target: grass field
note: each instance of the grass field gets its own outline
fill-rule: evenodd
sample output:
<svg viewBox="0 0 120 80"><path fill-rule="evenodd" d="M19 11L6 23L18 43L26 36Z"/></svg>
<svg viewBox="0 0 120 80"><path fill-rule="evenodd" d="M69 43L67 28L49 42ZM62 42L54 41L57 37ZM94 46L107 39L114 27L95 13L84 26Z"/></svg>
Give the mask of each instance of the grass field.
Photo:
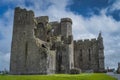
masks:
<svg viewBox="0 0 120 80"><path fill-rule="evenodd" d="M105 74L93 73L95 74L90 73L92 74L80 74L76 75L62 74L47 75L0 75L0 80L117 80L117 79L112 77Z"/></svg>

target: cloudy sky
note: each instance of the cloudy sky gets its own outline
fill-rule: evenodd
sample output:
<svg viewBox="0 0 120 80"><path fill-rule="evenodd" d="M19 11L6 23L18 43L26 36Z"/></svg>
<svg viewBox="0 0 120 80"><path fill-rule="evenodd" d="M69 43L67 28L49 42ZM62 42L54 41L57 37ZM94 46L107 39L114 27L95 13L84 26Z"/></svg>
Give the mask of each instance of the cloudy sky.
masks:
<svg viewBox="0 0 120 80"><path fill-rule="evenodd" d="M29 10L33 10L35 14L35 16L41 16L48 15L51 22L52 21L60 21L60 18L67 17L68 17L72 18L73 22L73 30L74 40L83 39L89 38L87 39L95 38L97 37L99 32L102 31L102 35L104 39L105 53L105 67L109 66L111 68L117 68L117 63L120 62L120 0L0 0L0 70L9 69L10 55L11 46L12 34L13 24L14 8L18 6L22 7L20 8L25 8Z"/></svg>

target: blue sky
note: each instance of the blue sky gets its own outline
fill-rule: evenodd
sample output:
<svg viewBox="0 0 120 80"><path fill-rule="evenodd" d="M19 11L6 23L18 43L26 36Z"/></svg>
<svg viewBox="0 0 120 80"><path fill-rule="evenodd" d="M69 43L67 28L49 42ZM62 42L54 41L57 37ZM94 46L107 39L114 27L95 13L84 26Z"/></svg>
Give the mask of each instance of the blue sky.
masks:
<svg viewBox="0 0 120 80"><path fill-rule="evenodd" d="M74 39L77 40L82 39L86 39L97 38L99 31L102 31L103 39L104 37L105 55L105 67L109 66L111 68L117 68L117 63L120 62L120 19L120 0L1 0L0 3L0 70L7 69L9 69L10 55L11 46L12 34L13 25L14 9L15 7L20 6L21 8L25 8L29 10L33 10L35 14L35 16L41 16L48 15L49 17L49 21L58 21L61 19L59 18L68 17L72 18L73 22L73 31Z"/></svg>

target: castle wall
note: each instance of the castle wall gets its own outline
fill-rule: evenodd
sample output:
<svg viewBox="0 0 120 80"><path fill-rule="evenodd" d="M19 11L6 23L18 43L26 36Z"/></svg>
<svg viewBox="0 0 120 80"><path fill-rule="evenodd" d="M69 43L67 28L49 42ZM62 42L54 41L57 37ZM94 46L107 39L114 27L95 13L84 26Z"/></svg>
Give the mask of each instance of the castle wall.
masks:
<svg viewBox="0 0 120 80"><path fill-rule="evenodd" d="M83 71L86 70L97 70L98 68L98 62L97 57L98 59L97 50L97 41L95 41L97 40L93 41L86 40L82 41L82 40L74 43L74 55L75 63L75 67L82 69Z"/></svg>
<svg viewBox="0 0 120 80"><path fill-rule="evenodd" d="M84 72L85 71L89 71L89 70L97 72L95 71L99 71L101 65L101 67L104 67L103 63L104 65L104 60L103 58L100 65L99 62L100 56L99 51L98 40L94 39L91 40L91 41L87 39L83 41L82 40L74 41L74 62L75 60L74 64L75 62L75 67L79 68ZM104 56L103 54L102 56Z"/></svg>

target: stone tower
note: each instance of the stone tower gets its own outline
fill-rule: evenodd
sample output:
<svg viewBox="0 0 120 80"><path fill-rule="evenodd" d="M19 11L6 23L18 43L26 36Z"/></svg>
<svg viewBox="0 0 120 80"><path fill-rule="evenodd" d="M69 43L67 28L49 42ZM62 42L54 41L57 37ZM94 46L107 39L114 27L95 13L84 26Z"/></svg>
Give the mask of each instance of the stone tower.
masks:
<svg viewBox="0 0 120 80"><path fill-rule="evenodd" d="M38 35L41 34L43 32L46 24L42 23L42 20L39 20L34 17L34 15L33 11L27 11L26 9L22 9L18 7L16 9L15 7L14 20L13 32L12 43L11 52L10 69L10 73L13 74L43 74L54 73L55 71L55 51L50 51L49 46L49 45L46 41L45 43L45 38L46 36L41 39L43 40L39 39L44 35ZM41 29L38 29L42 27L41 31L38 31Z"/></svg>
<svg viewBox="0 0 120 80"><path fill-rule="evenodd" d="M56 60L60 63L56 63L57 65L56 64L57 68L57 73L69 73L70 69L72 69L74 67L73 54L73 44L72 29L72 20L69 18L62 18L60 23L61 31L61 43L57 48L57 52L56 56L57 54L57 59Z"/></svg>

